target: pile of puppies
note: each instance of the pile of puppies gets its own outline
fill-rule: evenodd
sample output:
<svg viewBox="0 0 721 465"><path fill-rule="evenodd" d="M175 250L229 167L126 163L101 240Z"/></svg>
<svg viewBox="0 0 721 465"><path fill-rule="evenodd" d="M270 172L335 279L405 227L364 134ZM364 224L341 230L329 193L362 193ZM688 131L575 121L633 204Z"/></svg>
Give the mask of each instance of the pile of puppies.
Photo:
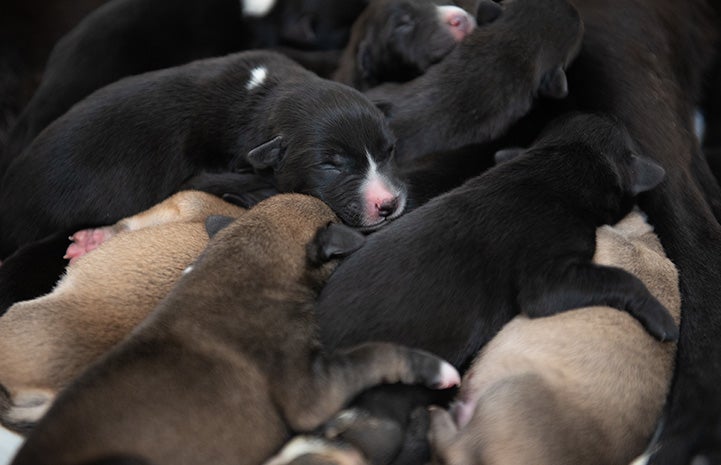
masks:
<svg viewBox="0 0 721 465"><path fill-rule="evenodd" d="M721 460L721 379L717 282L721 277L721 191L693 130L693 110L700 105L707 117L706 151L715 154L721 102L711 81L718 70L713 49L721 43L721 12L705 0L671 1L516 0L214 1L110 0L79 22L51 51L41 82L0 148L0 423L28 436L14 464L354 463L401 464L629 463L649 446L650 463L714 463Z"/></svg>

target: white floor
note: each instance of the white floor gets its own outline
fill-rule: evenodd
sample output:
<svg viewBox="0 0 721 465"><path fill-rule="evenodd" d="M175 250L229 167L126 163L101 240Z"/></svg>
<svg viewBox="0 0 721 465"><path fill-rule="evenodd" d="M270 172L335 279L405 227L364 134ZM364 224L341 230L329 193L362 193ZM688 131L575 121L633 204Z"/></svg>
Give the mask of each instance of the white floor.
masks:
<svg viewBox="0 0 721 465"><path fill-rule="evenodd" d="M0 465L6 465L11 462L16 452L21 445L23 441L21 437L5 429L0 427Z"/></svg>

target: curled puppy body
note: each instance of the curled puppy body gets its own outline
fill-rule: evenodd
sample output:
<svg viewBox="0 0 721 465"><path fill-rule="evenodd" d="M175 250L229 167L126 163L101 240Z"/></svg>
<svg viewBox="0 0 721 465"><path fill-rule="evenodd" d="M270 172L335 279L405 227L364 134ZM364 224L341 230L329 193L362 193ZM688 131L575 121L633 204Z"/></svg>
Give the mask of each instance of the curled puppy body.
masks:
<svg viewBox="0 0 721 465"><path fill-rule="evenodd" d="M353 25L349 42L346 46L333 79L364 91L386 81L405 82L419 76L430 66L443 58L462 40L474 30L477 25L475 11L471 12L454 5L450 0L372 0ZM476 9L484 13L478 17L480 23L491 21L500 13L500 6L490 0L478 0L483 6Z"/></svg>
<svg viewBox="0 0 721 465"><path fill-rule="evenodd" d="M0 223L4 233L0 243L0 256L4 256L18 246L58 230L73 230L108 224L146 209L175 192L183 182L204 171L216 172L231 169L271 172L278 190L304 193L323 198L348 225L374 228L401 214L405 205L405 186L395 177L394 140L382 113L361 93L344 85L321 79L278 53L254 51L194 62L187 65L127 78L95 92L44 130L6 172L0 197Z"/></svg>
<svg viewBox="0 0 721 465"><path fill-rule="evenodd" d="M37 299L15 303L0 320L0 349L4 354L0 362L0 383L6 395L0 401L0 423L18 432L27 432L49 407L58 391L66 385L84 369L123 338L148 315L208 243L208 237L203 223L209 215L241 216L243 210L206 193L184 190L149 210L133 217L125 219L101 232L105 239L117 233L96 250L73 263L52 292Z"/></svg>
<svg viewBox="0 0 721 465"><path fill-rule="evenodd" d="M438 462L450 465L532 463L542 465L582 464L597 465L628 464L645 449L660 416L672 375L675 345L656 342L629 316L606 306L574 310L546 318L535 319L519 316L509 323L483 349L465 375L457 401L450 413L440 409L432 410L429 438ZM676 268L665 255L658 239L640 212L634 212L614 226L602 226L597 232L595 263L622 268L641 279L653 295L670 311L678 323L680 316L680 298Z"/></svg>
<svg viewBox="0 0 721 465"><path fill-rule="evenodd" d="M382 382L422 383L433 388L447 388L460 381L455 368L428 353L383 343L367 344L326 354L317 341L312 302L339 258L360 247L365 237L340 223L329 207L311 196L288 194L271 197L219 232L193 267L133 334L63 391L15 458L14 464L72 464L111 454L129 455L160 464L260 464L279 449L292 432L312 431L362 390Z"/></svg>
<svg viewBox="0 0 721 465"><path fill-rule="evenodd" d="M347 41L351 25L364 6L366 0L240 0L112 0L91 13L57 43L48 61L40 86L20 116L10 135L7 153L0 159L0 176L12 158L18 155L40 131L92 92L124 77L187 63L198 59L223 55L237 51L270 47L284 44L312 49L341 49Z"/></svg>
<svg viewBox="0 0 721 465"><path fill-rule="evenodd" d="M458 148L468 144L487 142L502 135L510 125L529 112L536 97L564 98L568 92L565 70L579 51L583 34L583 25L576 9L565 0L516 0L506 3L500 17L485 27L477 28L439 63L431 67L421 76L407 83L381 85L367 92L369 97L383 106L388 115L392 130L398 139L397 157L401 164L430 153Z"/></svg>
<svg viewBox="0 0 721 465"><path fill-rule="evenodd" d="M526 153L507 163L501 164L455 189L432 200L370 236L365 247L338 267L321 294L317 307L323 342L330 347L344 346L370 340L391 341L430 350L460 367L466 366L481 347L520 311L532 318L587 305L608 305L628 311L659 339L674 339L678 331L669 313L635 277L621 270L592 264L597 226L615 223L631 210L635 195L660 183L664 171L644 158L634 155L635 147L621 123L600 115L578 114L554 123ZM402 426L415 403L429 402L428 396L415 391L412 402L408 394L380 389L366 395L363 405L377 413L389 410Z"/></svg>

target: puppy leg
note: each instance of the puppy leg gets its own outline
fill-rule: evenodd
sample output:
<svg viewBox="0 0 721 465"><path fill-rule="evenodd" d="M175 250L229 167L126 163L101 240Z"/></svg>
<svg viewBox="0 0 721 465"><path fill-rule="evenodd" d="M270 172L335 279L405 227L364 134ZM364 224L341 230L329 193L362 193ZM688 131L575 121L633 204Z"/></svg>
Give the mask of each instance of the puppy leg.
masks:
<svg viewBox="0 0 721 465"><path fill-rule="evenodd" d="M552 315L570 309L601 305L609 306L626 311L639 321L650 334L660 341L674 341L678 339L679 331L670 313L648 290L640 280L631 274L621 269L597 265L592 263L577 263L567 267L559 276L545 274L542 282L537 280L532 286L528 286L519 293L518 300L521 310L531 318Z"/></svg>
<svg viewBox="0 0 721 465"><path fill-rule="evenodd" d="M163 224L178 222L203 222L208 215L215 214L236 217L242 213L243 209L230 204L215 196L204 192L189 190L179 192L151 208L136 215L118 221L115 225L106 227L82 230L77 232L70 238L73 243L68 247L65 258L70 259L71 264L81 256L93 250L113 236L124 231L132 231Z"/></svg>
<svg viewBox="0 0 721 465"><path fill-rule="evenodd" d="M326 356L320 355L314 362L311 371L305 380L300 382L296 379L288 380L282 385L285 390L282 397L282 407L292 428L297 431L311 431L326 421L363 390L382 383L422 384L433 389L446 389L460 384L460 377L456 369L450 364L427 352L411 349L388 343L367 343Z"/></svg>

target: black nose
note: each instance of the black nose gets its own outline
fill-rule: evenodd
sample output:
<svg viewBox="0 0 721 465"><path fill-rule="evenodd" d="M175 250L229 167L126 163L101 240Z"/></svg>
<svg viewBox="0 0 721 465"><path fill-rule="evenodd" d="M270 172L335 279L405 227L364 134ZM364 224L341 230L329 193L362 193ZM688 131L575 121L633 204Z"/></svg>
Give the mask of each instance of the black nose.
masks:
<svg viewBox="0 0 721 465"><path fill-rule="evenodd" d="M385 218L392 215L397 210L398 206L398 196L393 198L385 201L380 204L377 204L376 207L378 211L379 216Z"/></svg>

